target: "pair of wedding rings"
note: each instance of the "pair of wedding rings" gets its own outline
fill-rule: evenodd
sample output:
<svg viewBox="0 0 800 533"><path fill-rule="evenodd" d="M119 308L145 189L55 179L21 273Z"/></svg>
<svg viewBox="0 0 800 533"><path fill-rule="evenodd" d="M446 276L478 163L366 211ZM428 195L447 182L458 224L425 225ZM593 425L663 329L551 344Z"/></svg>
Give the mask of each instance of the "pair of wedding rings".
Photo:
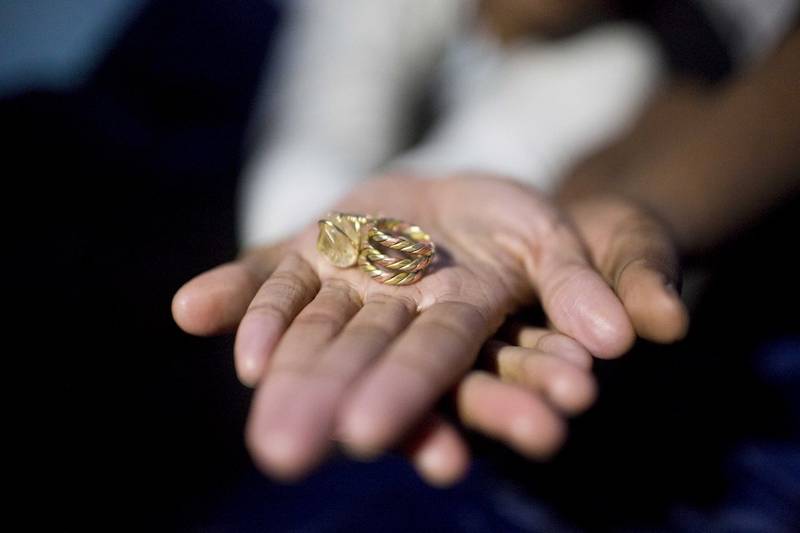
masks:
<svg viewBox="0 0 800 533"><path fill-rule="evenodd" d="M357 264L374 280L389 285L409 285L422 278L435 256L435 246L430 237L420 227L398 219L341 213L332 213L319 221L319 235L317 241L317 249L329 261L337 267L346 268Z"/></svg>

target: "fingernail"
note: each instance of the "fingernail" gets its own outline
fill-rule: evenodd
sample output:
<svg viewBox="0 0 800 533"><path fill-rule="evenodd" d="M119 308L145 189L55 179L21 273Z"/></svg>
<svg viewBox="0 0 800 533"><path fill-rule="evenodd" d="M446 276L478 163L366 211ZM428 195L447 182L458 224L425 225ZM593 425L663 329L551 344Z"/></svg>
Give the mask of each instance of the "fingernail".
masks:
<svg viewBox="0 0 800 533"><path fill-rule="evenodd" d="M434 446L424 449L418 457L418 463L420 468L426 472L431 473L439 473L445 465L446 458L438 447Z"/></svg>
<svg viewBox="0 0 800 533"><path fill-rule="evenodd" d="M260 451L261 458L266 465L269 475L285 481L292 481L303 475L306 468L303 461L303 456L300 445L287 433L279 432L276 432L266 435Z"/></svg>
<svg viewBox="0 0 800 533"><path fill-rule="evenodd" d="M562 372L557 374L553 377L550 385L551 389L551 393L556 400L562 403L570 403L574 396L575 387L571 376Z"/></svg>
<svg viewBox="0 0 800 533"><path fill-rule="evenodd" d="M667 281L664 285L665 289L669 292L675 295L679 295L677 288L674 282L672 281Z"/></svg>
<svg viewBox="0 0 800 533"><path fill-rule="evenodd" d="M278 432L267 436L265 439L265 443L262 451L274 464L283 464L289 462L293 459L295 445L292 440L287 434Z"/></svg>
<svg viewBox="0 0 800 533"><path fill-rule="evenodd" d="M262 366L262 358L256 348L256 343L251 340L239 342L237 337L237 345L246 346L243 348L235 347L235 368L240 381L246 386L253 387L258 381L260 377Z"/></svg>
<svg viewBox="0 0 800 533"><path fill-rule="evenodd" d="M267 324L244 324L237 335L234 349L236 356L236 367L240 380L248 386L253 386L260 379L267 357L273 350L276 343L276 328Z"/></svg>
<svg viewBox="0 0 800 533"><path fill-rule="evenodd" d="M246 385L252 387L257 383L260 372L260 366L256 358L250 356L242 358L238 372L240 381Z"/></svg>
<svg viewBox="0 0 800 533"><path fill-rule="evenodd" d="M378 447L374 445L375 438L374 425L367 415L357 413L357 414L347 416L337 432L337 439L341 444L347 454L362 460L370 460L378 456L381 451Z"/></svg>
<svg viewBox="0 0 800 533"><path fill-rule="evenodd" d="M536 431L536 424L527 416L517 416L512 421L509 428L512 439L518 442L526 442Z"/></svg>
<svg viewBox="0 0 800 533"><path fill-rule="evenodd" d="M592 367L593 361L591 356L586 349L570 338L558 335L547 335L539 342L539 347L546 352L548 352L560 357L581 368L588 369Z"/></svg>

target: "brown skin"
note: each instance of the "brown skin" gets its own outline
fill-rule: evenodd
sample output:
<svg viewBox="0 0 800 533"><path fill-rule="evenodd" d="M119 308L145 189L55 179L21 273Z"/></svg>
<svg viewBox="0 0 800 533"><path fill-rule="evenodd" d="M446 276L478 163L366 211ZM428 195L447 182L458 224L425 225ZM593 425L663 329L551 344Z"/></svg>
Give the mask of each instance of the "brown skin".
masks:
<svg viewBox="0 0 800 533"><path fill-rule="evenodd" d="M505 42L512 42L532 34L555 37L575 31L609 14L614 3L607 0L481 0L481 16L491 31Z"/></svg>
<svg viewBox="0 0 800 533"><path fill-rule="evenodd" d="M485 198L504 196L521 210L509 218L490 216L483 224L510 223L523 246L505 244L495 251L512 260L478 268L501 269L485 279L487 286L468 294L499 294L501 298L469 300L464 318L427 308L434 327L416 341L451 358L454 366L432 368L434 379L418 383L401 379L391 385L397 398L426 399L411 411L402 402L404 427L367 425L368 431L349 443L356 453L372 453L391 445L401 445L424 477L434 484L449 484L465 472L469 452L461 436L446 421L427 412L433 400L451 386L459 414L466 425L501 440L532 457L547 457L563 440L564 418L589 406L594 393L587 352L568 335L609 355L619 355L629 343L630 328L639 336L659 342L670 342L685 335L689 317L674 288L680 282L673 236L687 250L718 241L798 185L792 171L800 167L800 99L795 98L800 61L800 38L796 32L775 56L747 76L712 91L678 83L656 101L631 134L578 168L562 191L562 214L535 193L509 192L503 180L456 179L428 190L430 203L426 212L415 212L404 180L385 179L365 188L344 207L370 212L376 198L391 199L391 209L429 227L457 252L455 276L433 273L417 296L434 294L434 303L448 303L455 282L462 283L472 263L455 228L475 223L475 213L484 212ZM414 354L395 347L369 368L352 367L355 347L382 333L378 328L358 329L365 337L349 347L347 357L329 367L324 381L296 355L316 355L315 335L341 337L335 318L326 309L357 308L370 298L360 278L343 279L313 260L312 229L305 236L285 245L248 251L241 259L208 272L189 282L175 296L172 314L185 331L203 336L239 328L236 357L243 381L260 385L250 423L249 444L257 461L266 472L287 478L304 474L325 456L334 427L330 420L346 420L359 405L392 407L379 398L385 389L388 364ZM537 269L514 270L513 264L540 264L542 249L561 250L567 241L578 264L594 266L617 298L586 303L600 307L580 318L572 305L583 291ZM537 286L555 330L518 324L506 340L485 345L482 358L493 371L469 370L479 347L505 313L524 302L518 298ZM631 322L608 329L610 344L587 337L588 316L616 316L620 302ZM373 291L373 303L408 318L403 306L391 306L392 291ZM304 445L270 448L270 431ZM257 333L277 324L283 348L276 347L277 337L264 340ZM563 238L554 240L550 230L536 236L536 228L557 228ZM477 320L470 336L459 333L461 325ZM290 323L282 318L303 314L307 319ZM438 226L443 219L462 220L454 226ZM424 363L429 360L411 357L404 365ZM506 280L500 287L492 280L495 274ZM440 334L451 340L436 348ZM595 278L592 291L603 293ZM541 287L550 285L550 295L541 293ZM476 206L462 200L475 196ZM338 386L326 386L332 375ZM275 361L266 369L268 355ZM349 394L338 394L346 384Z"/></svg>
<svg viewBox="0 0 800 533"><path fill-rule="evenodd" d="M177 323L190 334L209 335L238 329L236 359L242 381L259 387L249 425L248 441L257 463L268 473L285 478L300 477L326 456L332 437L344 437L339 427L356 405L380 404L380 395L363 399L352 393L377 373L378 364L352 356L375 335L380 341L381 329L356 328L364 337L349 348L347 358L331 366L321 387L315 367L302 364L303 353L313 355L344 331L328 313L328 323L320 320L328 304L338 312L352 306L354 313L369 300L360 279L340 279L313 259L313 228L306 236L280 245L246 251L240 259L207 272L186 284L175 296L172 309ZM449 389L464 424L500 440L532 458L545 458L556 450L564 438L564 418L587 409L595 397L589 352L569 334L598 351L598 343L583 333L573 307L553 306L552 298L542 294L553 325L551 329L518 323L482 348L481 364L488 370L469 369L479 347L505 312L524 302L526 278L540 288L556 281L539 272L535 278L506 270L504 287L517 286L518 296L491 304L479 314L491 321L473 329L483 331L474 338L459 336L456 329L438 332L452 337L451 342L464 347L455 368L463 368L461 377L449 371L424 384L425 406ZM658 342L671 342L685 335L689 317L674 288L679 282L676 251L662 224L637 204L604 195L566 203L571 217L560 215L532 190L530 212L510 219L515 227L530 216L560 221L576 257L593 265L617 299L601 298L588 316L614 316L622 303L629 325L620 323L608 331L613 340L600 353L619 355L629 345L631 333ZM376 445L374 424L370 435L349 439L350 450L357 454L374 453L388 446L400 446L428 482L447 485L458 479L467 469L469 452L462 436L448 422L422 408L406 413L404 427L380 428ZM430 203L427 215L402 212L407 180L378 180L375 187L396 187L391 195L365 187L342 208L369 212L376 198L392 199L392 208L436 232L443 205L450 216L473 223L476 210L462 201L450 203L475 188L480 207L486 197L502 196L509 186L502 180L458 179L435 187L441 199ZM507 246L503 253L525 262L541 254L542 242L560 249L559 240L535 238L530 246ZM427 277L430 288L423 293L444 295L459 276L442 279ZM374 292L372 303L405 316L402 305L392 306L387 294ZM562 301L574 300L583 291L567 284L557 290ZM393 385L396 393L418 398L420 391L401 380ZM270 340L258 337L271 324L280 326ZM290 436L290 446L276 446L272 435ZM447 231L439 234L445 243L451 239L457 252L459 237L448 239ZM313 343L314 331L326 338L321 346ZM315 320L284 320L299 315L316 316ZM541 224L521 224L522 235ZM512 201L527 196L517 189ZM332 389L325 384L332 378L339 384ZM327 285L325 302L319 298ZM345 384L349 394L339 394ZM315 300L317 310L308 311ZM440 313L439 320L452 318ZM304 398L300 403L287 398Z"/></svg>
<svg viewBox="0 0 800 533"><path fill-rule="evenodd" d="M631 209L622 213L643 222L629 226L616 209L590 211L587 217L576 216L577 228L539 192L508 179L462 176L436 182L392 175L363 184L335 208L347 212L385 212L419 223L449 255L449 261L410 287L391 288L371 281L357 269L335 269L316 253L316 228L314 224L284 245L250 250L239 259L196 277L178 291L172 304L175 321L187 332L201 336L237 330L235 358L242 381L257 387L246 436L253 458L266 473L289 480L304 475L325 458L335 438L356 456L369 456L391 447L402 446L425 478L435 484L449 484L465 473L469 455L465 441L452 426L429 412L441 395L451 393L465 425L502 441L531 458L546 458L559 448L565 436L565 417L588 408L595 395L589 351L600 357L616 357L628 350L636 334L657 340L672 340L684 334L687 315L677 294L664 283L676 282L675 251L647 215ZM548 314L552 329L522 325L482 350L482 360L493 372L472 369L482 347L510 312L539 300ZM599 235L595 243L581 242L580 231L586 220Z"/></svg>
<svg viewBox="0 0 800 533"><path fill-rule="evenodd" d="M581 164L566 181L559 197L597 268L623 302L638 336L658 342L672 342L686 335L689 317L675 290L680 280L677 258L678 245L683 252L696 252L733 236L735 232L785 196L800 191L800 101L797 92L800 75L800 30L789 35L780 49L758 67L716 88L688 80L676 80L656 97L629 134ZM536 337L536 329L518 325L513 343L525 346L525 335ZM475 394L474 401L487 402L494 396L488 386L482 395ZM495 368L502 380L507 377L501 368Z"/></svg>
<svg viewBox="0 0 800 533"><path fill-rule="evenodd" d="M190 334L214 334L238 327L236 360L243 380L259 386L249 426L249 445L258 463L268 473L289 478L304 474L324 457L331 437L343 438L356 454L374 453L392 445L402 446L425 478L437 485L456 480L466 469L468 449L455 428L428 411L436 398L450 388L464 424L505 442L533 458L546 457L557 449L564 436L564 418L589 406L595 392L585 345L600 355L619 355L630 343L630 332L657 342L671 342L685 335L689 317L674 288L680 284L675 240L687 251L718 241L797 186L795 169L800 168L800 101L795 97L800 61L800 37L795 32L774 57L746 76L712 91L678 83L657 100L630 135L579 167L561 193L562 213L535 193L496 179L460 178L427 187L428 209L417 212L405 179L386 178L364 187L341 207L357 211L371 211L376 201L428 227L454 251L455 270L432 273L425 289L412 297L428 324L381 354L363 347L383 335L379 327L353 329L345 358L332 357L327 344L348 336L336 316L372 301L375 313L387 312L402 322L412 316L394 291L372 291L353 276L334 273L313 260L312 231L286 245L249 251L239 260L198 276L177 292L172 309L177 323ZM470 369L481 343L493 332L504 314L527 302L530 290L544 302L554 329L517 324L505 342L492 342L483 347L483 360L493 372ZM459 227L474 227L476 213L485 212L487 196L517 207L492 214L480 224L519 236L495 249L490 238L484 242L489 257L506 257L509 261L483 263L486 256L472 256L464 246ZM386 379L397 369L429 364L431 359L414 357L413 343L448 357L452 364L423 369L430 380ZM402 424L363 424L364 434L341 432L354 412L373 413L400 408ZM592 316L618 316L620 303L631 322L615 324L602 342L591 334ZM562 268L578 268L584 281L592 278L588 314L575 305L587 292L569 276L557 281ZM566 243L572 259L558 269L518 268L513 265L542 265L542 254L562 252ZM452 301L454 283L462 287L467 274L479 274L465 301ZM616 299L610 299L585 266L595 267ZM389 387L393 398L411 400L412 409L403 401L384 402ZM476 322L467 336L460 328L471 320ZM319 375L319 360L333 362ZM270 339L258 337L277 324ZM353 354L375 352L361 360ZM426 308L424 295L434 295Z"/></svg>
<svg viewBox="0 0 800 533"><path fill-rule="evenodd" d="M694 252L714 245L732 235L781 199L800 189L800 100L798 93L800 74L800 31L794 31L778 51L753 70L718 87L704 87L698 83L676 82L658 97L627 136L580 165L565 183L560 197L568 206L582 198L612 195L643 206L666 224L682 251Z"/></svg>
<svg viewBox="0 0 800 533"><path fill-rule="evenodd" d="M418 180L407 176L391 176L364 183L334 208L340 212L386 213L419 223L437 242L443 260L419 282L406 287L392 287L372 281L357 268L339 269L329 264L316 250L317 224L312 224L277 252L271 249L250 252L243 260L202 275L185 286L175 297L174 318L186 331L203 335L237 327L235 354L241 380L257 387L246 437L252 455L263 470L278 477L292 478L305 474L327 455L335 438L356 456L370 456L395 446L428 415L436 401L470 371L484 341L496 331L507 315L538 298L561 333L553 333L559 351L579 352L588 359L584 346L600 357L617 357L631 345L634 333L622 304L591 266L575 232L542 195L511 180L486 177L456 177L441 181ZM468 376L456 394L465 424L502 439L528 456L541 457L552 453L564 438L563 415L590 404L593 385L585 370L555 355L539 342L529 349L501 345L485 356L496 361L505 382L483 372ZM428 422L430 439L452 449L438 454L448 460L458 456L457 434L442 422ZM486 205L486 197L494 198L494 209Z"/></svg>

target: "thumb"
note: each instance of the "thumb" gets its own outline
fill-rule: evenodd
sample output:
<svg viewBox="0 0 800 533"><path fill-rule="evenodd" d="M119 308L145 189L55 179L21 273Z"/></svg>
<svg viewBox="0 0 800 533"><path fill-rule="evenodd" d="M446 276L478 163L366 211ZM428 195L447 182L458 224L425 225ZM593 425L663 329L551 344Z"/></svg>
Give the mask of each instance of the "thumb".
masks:
<svg viewBox="0 0 800 533"><path fill-rule="evenodd" d="M567 207L595 265L623 303L638 336L651 341L661 343L675 342L686 335L689 322L688 312L678 293L681 281L678 253L666 225L645 210L626 199L608 196L575 201Z"/></svg>
<svg viewBox="0 0 800 533"><path fill-rule="evenodd" d="M182 330L193 335L208 336L233 332L241 320L258 289L275 269L287 246L286 240L276 244L253 248L246 250L235 260L218 266L195 277L182 286L175 294L172 301L172 311L173 319Z"/></svg>

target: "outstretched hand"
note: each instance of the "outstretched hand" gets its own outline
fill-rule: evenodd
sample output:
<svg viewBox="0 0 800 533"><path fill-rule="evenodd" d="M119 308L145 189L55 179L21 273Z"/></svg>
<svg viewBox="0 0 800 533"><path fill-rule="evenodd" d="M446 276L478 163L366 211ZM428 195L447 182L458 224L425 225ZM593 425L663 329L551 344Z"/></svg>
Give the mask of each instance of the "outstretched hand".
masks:
<svg viewBox="0 0 800 533"><path fill-rule="evenodd" d="M404 442L422 473L434 482L451 480L465 469L467 451L456 430L430 412L436 401L454 387L459 413L466 425L500 439L531 457L545 457L558 447L564 434L563 416L586 407L594 394L587 351L598 357L615 357L630 348L636 332L660 341L683 334L685 310L666 284L677 276L673 250L657 225L639 224L629 228L615 218L620 208L610 203L578 206L574 212L576 225L538 192L509 180L483 177L459 177L438 181L390 176L365 183L334 207L337 211L390 215L420 225L434 239L441 257L422 280L411 286L393 287L374 282L356 267L342 270L331 265L316 252L316 224L281 245L249 251L239 259L196 277L177 292L172 308L177 323L189 333L207 335L236 330L236 368L243 382L257 387L247 431L247 443L256 462L269 474L289 478L302 475L323 459L335 439L356 455L369 456ZM539 300L554 331L522 326L510 343L490 342L483 353L497 372L471 371L482 346L512 312ZM663 240L651 240L653 231Z"/></svg>

